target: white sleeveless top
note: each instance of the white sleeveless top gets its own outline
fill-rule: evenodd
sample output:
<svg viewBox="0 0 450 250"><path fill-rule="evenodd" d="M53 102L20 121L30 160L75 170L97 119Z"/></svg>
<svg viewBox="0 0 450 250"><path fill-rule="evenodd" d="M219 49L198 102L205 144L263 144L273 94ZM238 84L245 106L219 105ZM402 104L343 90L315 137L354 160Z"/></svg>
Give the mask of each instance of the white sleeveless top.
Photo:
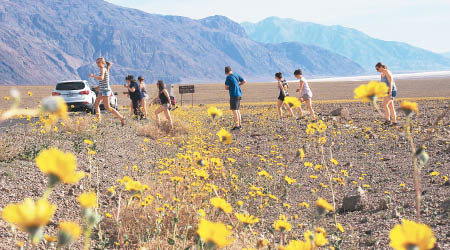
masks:
<svg viewBox="0 0 450 250"><path fill-rule="evenodd" d="M307 95L312 96L312 92L307 81L303 76L300 80L301 81L303 81L304 82L301 95L304 96L302 95Z"/></svg>
<svg viewBox="0 0 450 250"><path fill-rule="evenodd" d="M103 80L99 80L99 90L104 91L109 90L110 88L109 72L105 67L105 73L104 78Z"/></svg>

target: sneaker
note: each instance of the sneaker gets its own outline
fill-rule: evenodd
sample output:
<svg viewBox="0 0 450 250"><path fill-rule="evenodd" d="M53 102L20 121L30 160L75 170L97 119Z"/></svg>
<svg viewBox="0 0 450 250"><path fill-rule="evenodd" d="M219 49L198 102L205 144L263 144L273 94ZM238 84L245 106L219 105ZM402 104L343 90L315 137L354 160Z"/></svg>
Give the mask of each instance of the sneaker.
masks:
<svg viewBox="0 0 450 250"><path fill-rule="evenodd" d="M236 126L231 129L233 131L238 129L240 128Z"/></svg>
<svg viewBox="0 0 450 250"><path fill-rule="evenodd" d="M239 130L242 130L242 126L240 126L236 128Z"/></svg>

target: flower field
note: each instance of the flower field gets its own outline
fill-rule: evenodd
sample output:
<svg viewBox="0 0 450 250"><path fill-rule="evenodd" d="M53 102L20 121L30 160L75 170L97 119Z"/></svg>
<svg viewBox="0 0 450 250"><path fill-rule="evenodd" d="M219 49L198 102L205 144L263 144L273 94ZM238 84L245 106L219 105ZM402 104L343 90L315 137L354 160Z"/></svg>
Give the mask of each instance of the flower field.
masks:
<svg viewBox="0 0 450 250"><path fill-rule="evenodd" d="M166 126L155 128L153 120L137 121L128 116L127 125L123 128L111 115L105 115L101 122L86 114L65 115L64 110L43 107L39 118L28 117L26 124L0 129L0 194L2 219L0 223L0 249L64 249L355 249L450 249L450 124L449 115L443 116L449 109L449 98L429 99L402 103L397 104L400 127L387 127L371 104L352 100L317 103L315 108L320 120L286 118L278 120L275 104L244 104L242 109L243 131L230 131L232 115L226 108L216 105L179 108L173 112L175 130L168 133ZM365 198L360 207L352 211L344 209L343 199L354 190L362 192ZM348 116L332 116L329 112L342 107L350 111Z"/></svg>

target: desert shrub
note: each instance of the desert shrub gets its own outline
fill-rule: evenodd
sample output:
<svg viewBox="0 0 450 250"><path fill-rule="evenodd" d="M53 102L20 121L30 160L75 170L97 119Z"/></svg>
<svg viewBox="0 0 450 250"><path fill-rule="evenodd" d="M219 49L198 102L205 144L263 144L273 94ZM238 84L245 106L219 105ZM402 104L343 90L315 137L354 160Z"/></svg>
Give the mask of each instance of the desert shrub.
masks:
<svg viewBox="0 0 450 250"><path fill-rule="evenodd" d="M174 120L173 123L174 127L173 131L170 126L170 125L167 121L163 121L159 127L154 123L150 122L144 125L137 125L136 130L138 135L150 138L155 140L161 138L165 136L177 136L184 135L188 133L188 126L182 122L178 120Z"/></svg>

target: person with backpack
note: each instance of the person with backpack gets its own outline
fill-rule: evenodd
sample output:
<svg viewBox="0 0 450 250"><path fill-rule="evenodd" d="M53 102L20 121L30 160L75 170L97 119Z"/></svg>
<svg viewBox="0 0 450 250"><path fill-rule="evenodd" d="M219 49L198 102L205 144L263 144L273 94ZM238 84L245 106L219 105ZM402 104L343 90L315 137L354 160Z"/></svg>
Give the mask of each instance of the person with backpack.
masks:
<svg viewBox="0 0 450 250"><path fill-rule="evenodd" d="M283 104L286 109L287 109L291 116L295 116L290 106L284 102L285 97L289 95L288 92L288 85L287 81L283 78L283 76L282 72L279 72L275 74L275 80L277 80L278 89L279 91L279 95L277 101L277 109L280 119L281 119L283 115L282 110Z"/></svg>
<svg viewBox="0 0 450 250"><path fill-rule="evenodd" d="M141 108L142 101L143 97L140 86L139 85L135 80L133 75L128 75L125 79L127 83L124 86L128 91L129 96L132 102L132 106L134 115L141 119L144 117Z"/></svg>
<svg viewBox="0 0 450 250"><path fill-rule="evenodd" d="M103 100L104 108L115 116L121 121L121 125L124 126L125 124L125 118L116 110L110 107L110 103L109 99L112 94L110 84L109 74L112 63L108 62L102 57L96 59L96 63L100 70L100 74L98 76L91 73L89 76L94 79L98 80L99 84L98 88L99 92L95 101L94 105L96 114L99 121L101 121L100 102Z"/></svg>
<svg viewBox="0 0 450 250"><path fill-rule="evenodd" d="M230 66L226 66L225 69L226 78L225 85L225 89L229 91L230 101L230 108L233 113L235 125L231 130L239 130L243 128L241 124L242 120L240 110L240 102L242 98L242 91L240 87L246 83L246 82L242 77L237 74L233 73L233 72Z"/></svg>

